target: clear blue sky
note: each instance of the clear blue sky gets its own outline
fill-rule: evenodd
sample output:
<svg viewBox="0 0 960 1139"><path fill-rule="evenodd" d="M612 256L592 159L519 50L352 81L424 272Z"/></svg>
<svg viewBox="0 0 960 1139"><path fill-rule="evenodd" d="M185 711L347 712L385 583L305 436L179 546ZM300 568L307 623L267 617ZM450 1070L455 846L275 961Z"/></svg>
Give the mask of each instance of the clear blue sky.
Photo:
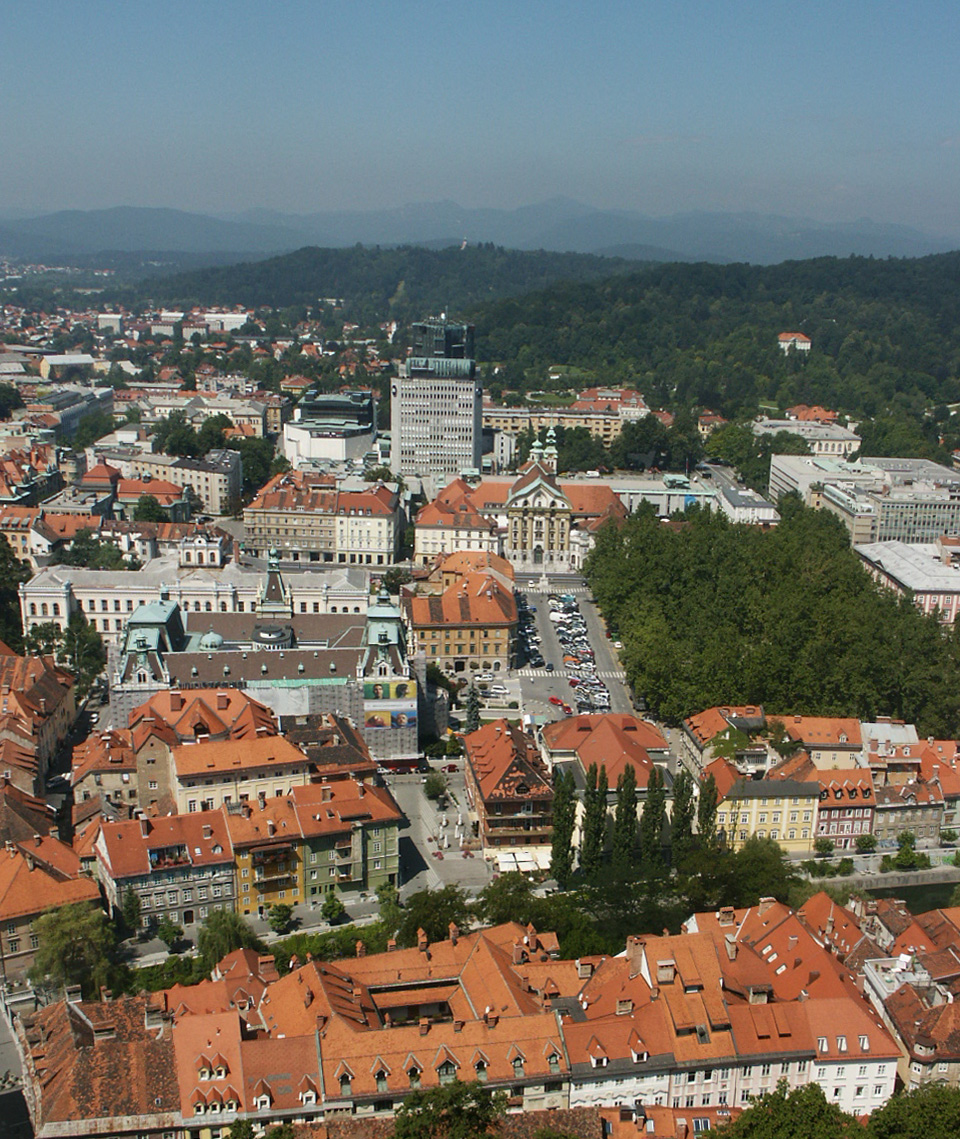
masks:
<svg viewBox="0 0 960 1139"><path fill-rule="evenodd" d="M261 206L286 211L384 207L449 198L465 206L517 207L562 194L600 207L622 207L656 215L688 210L753 210L841 221L865 216L960 235L960 3L956 0L820 3L515 0L352 2L122 0L0 0L0 210L149 205L222 213Z"/></svg>

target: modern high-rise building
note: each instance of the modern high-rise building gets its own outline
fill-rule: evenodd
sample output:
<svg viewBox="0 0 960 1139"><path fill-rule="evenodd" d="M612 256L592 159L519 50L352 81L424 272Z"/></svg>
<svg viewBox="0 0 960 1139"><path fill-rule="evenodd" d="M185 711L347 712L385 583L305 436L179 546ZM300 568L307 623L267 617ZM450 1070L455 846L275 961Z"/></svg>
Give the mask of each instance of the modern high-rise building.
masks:
<svg viewBox="0 0 960 1139"><path fill-rule="evenodd" d="M447 321L442 315L413 325L413 350L391 386L391 469L402 474L415 475L440 482L465 470L480 468L482 449L482 387L476 377L473 325Z"/></svg>

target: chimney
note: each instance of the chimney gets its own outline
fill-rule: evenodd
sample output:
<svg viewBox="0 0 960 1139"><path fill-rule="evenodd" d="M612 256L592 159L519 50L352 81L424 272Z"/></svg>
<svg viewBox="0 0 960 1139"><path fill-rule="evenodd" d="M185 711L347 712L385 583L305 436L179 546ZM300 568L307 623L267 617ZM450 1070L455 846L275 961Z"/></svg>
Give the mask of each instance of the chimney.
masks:
<svg viewBox="0 0 960 1139"><path fill-rule="evenodd" d="M512 960L514 965L518 965L523 963L527 956L525 948L522 942L518 940L513 947Z"/></svg>
<svg viewBox="0 0 960 1139"><path fill-rule="evenodd" d="M366 956L366 948L364 943L361 939L357 939L355 946L356 957L360 958Z"/></svg>
<svg viewBox="0 0 960 1139"><path fill-rule="evenodd" d="M267 830L268 836L274 836L276 832L276 828L275 824L272 820L268 820L267 825Z"/></svg>
<svg viewBox="0 0 960 1139"><path fill-rule="evenodd" d="M420 952L426 952L428 948L428 941L427 934L421 926L417 931L417 947Z"/></svg>
<svg viewBox="0 0 960 1139"><path fill-rule="evenodd" d="M730 961L736 960L738 949L738 944L735 935L731 934L727 934L724 941L726 954Z"/></svg>
<svg viewBox="0 0 960 1139"><path fill-rule="evenodd" d="M365 795L366 791L365 784L361 781L357 781L357 788L358 796L361 800Z"/></svg>
<svg viewBox="0 0 960 1139"><path fill-rule="evenodd" d="M796 947L798 943L798 935L791 935L788 939L788 952L792 952ZM828 922L828 926L832 924L832 915Z"/></svg>
<svg viewBox="0 0 960 1139"><path fill-rule="evenodd" d="M766 897L761 897L759 903L757 910L759 916L763 915L776 903L776 899L767 895Z"/></svg>
<svg viewBox="0 0 960 1139"><path fill-rule="evenodd" d="M835 921L833 913L831 912L827 919L826 926L826 933L828 936L832 934L835 926Z"/></svg>
<svg viewBox="0 0 960 1139"><path fill-rule="evenodd" d="M464 1025L465 1021L457 1019L459 1020L454 1020L453 1025L455 1033L459 1033L462 1032Z"/></svg>
<svg viewBox="0 0 960 1139"><path fill-rule="evenodd" d="M321 802L328 802L332 800L333 796L333 788L326 784L321 786Z"/></svg>
<svg viewBox="0 0 960 1139"><path fill-rule="evenodd" d="M722 926L731 925L735 923L735 912L734 907L722 907L719 911L718 920L718 924Z"/></svg>
<svg viewBox="0 0 960 1139"><path fill-rule="evenodd" d="M222 711L227 709L229 705L229 697L227 693L218 691L216 705L218 710Z"/></svg>
<svg viewBox="0 0 960 1139"><path fill-rule="evenodd" d="M321 1014L316 1016L316 1030L318 1033L322 1033L324 1029L327 1020L326 1016Z"/></svg>
<svg viewBox="0 0 960 1139"><path fill-rule="evenodd" d="M688 1125L685 1119L678 1119L676 1125L676 1139L687 1139L688 1133Z"/></svg>
<svg viewBox="0 0 960 1139"><path fill-rule="evenodd" d="M421 1017L419 1020L419 1034L422 1036L428 1035L430 1028L430 1024L429 1019L425 1017Z"/></svg>
<svg viewBox="0 0 960 1139"><path fill-rule="evenodd" d="M38 847L42 845L42 839L40 833L35 833L33 836L35 846Z"/></svg>
<svg viewBox="0 0 960 1139"><path fill-rule="evenodd" d="M397 943L395 938L389 938L386 945L387 952L391 952L396 951L397 947Z"/></svg>
<svg viewBox="0 0 960 1139"><path fill-rule="evenodd" d="M498 1023L498 1016L494 1010L488 1005L484 1013L484 1022L488 1028L494 1028Z"/></svg>
<svg viewBox="0 0 960 1139"><path fill-rule="evenodd" d="M181 691L173 690L170 693L170 703L171 711L180 711L183 707L184 702Z"/></svg>
<svg viewBox="0 0 960 1139"><path fill-rule="evenodd" d="M456 924L452 920L448 927L448 931L449 939L454 947L457 945L459 934L459 930Z"/></svg>

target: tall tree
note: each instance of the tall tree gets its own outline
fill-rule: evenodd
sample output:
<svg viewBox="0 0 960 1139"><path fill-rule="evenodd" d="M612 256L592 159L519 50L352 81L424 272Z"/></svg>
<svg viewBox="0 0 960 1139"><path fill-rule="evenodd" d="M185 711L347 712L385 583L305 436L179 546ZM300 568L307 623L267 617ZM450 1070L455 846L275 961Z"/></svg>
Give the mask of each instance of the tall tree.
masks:
<svg viewBox="0 0 960 1139"><path fill-rule="evenodd" d="M751 1103L735 1121L727 1124L723 1131L725 1139L852 1139L863 1136L862 1126L854 1117L846 1114L838 1105L829 1103L819 1085L811 1083L788 1092L786 1080L781 1080L775 1090L766 1093ZM918 1136L932 1134L928 1132L917 1132Z"/></svg>
<svg viewBox="0 0 960 1139"><path fill-rule="evenodd" d="M606 836L606 811L607 777L605 765L591 764L587 772L584 802L583 834L580 855L580 868L585 876L590 878L596 875L601 868Z"/></svg>
<svg viewBox="0 0 960 1139"><path fill-rule="evenodd" d="M164 522L169 521L169 516L163 508L156 497L150 494L143 494L138 499L134 510L133 521Z"/></svg>
<svg viewBox="0 0 960 1139"><path fill-rule="evenodd" d="M23 637L19 600L19 586L32 576L30 567L16 557L5 535L0 535L0 638L10 647L16 650L22 647Z"/></svg>
<svg viewBox="0 0 960 1139"><path fill-rule="evenodd" d="M666 792L661 768L654 765L648 781L639 830L640 860L644 871L656 870L662 866L662 833L665 816L666 800Z"/></svg>
<svg viewBox="0 0 960 1139"><path fill-rule="evenodd" d="M675 867L681 866L693 847L693 823L696 812L693 781L686 769L681 766L674 780L673 793L673 805L671 819L671 844L672 862Z"/></svg>
<svg viewBox="0 0 960 1139"><path fill-rule="evenodd" d="M701 782L697 808L698 836L700 846L711 850L716 844L716 821L718 798L716 782L711 772Z"/></svg>
<svg viewBox="0 0 960 1139"><path fill-rule="evenodd" d="M417 945L418 930L422 928L430 942L445 940L448 936L448 925L452 922L464 931L470 924L470 913L465 892L457 885L447 885L441 889L432 891L427 889L416 892L407 899L403 909L397 940L404 948Z"/></svg>
<svg viewBox="0 0 960 1139"><path fill-rule="evenodd" d="M502 1092L495 1093L479 1082L464 1083L457 1079L450 1083L429 1089L414 1091L405 1098L395 1117L394 1132L396 1139L485 1139L506 1110L506 1095Z"/></svg>
<svg viewBox="0 0 960 1139"><path fill-rule="evenodd" d="M87 620L82 611L77 611L69 616L58 658L75 674L78 695L85 695L93 681L102 671L106 663L106 650L99 632Z"/></svg>
<svg viewBox="0 0 960 1139"><path fill-rule="evenodd" d="M140 930L141 902L139 896L132 886L128 886L122 897L121 906L121 912L124 924L130 933L135 934Z"/></svg>
<svg viewBox="0 0 960 1139"><path fill-rule="evenodd" d="M617 796L612 842L612 862L615 869L621 872L626 871L634 862L636 854L637 828L636 775L634 766L628 763L618 779L616 788Z"/></svg>
<svg viewBox="0 0 960 1139"><path fill-rule="evenodd" d="M952 1139L960 1134L960 1090L935 1083L893 1097L882 1107L871 1114L866 1129L868 1139Z"/></svg>
<svg viewBox="0 0 960 1139"><path fill-rule="evenodd" d="M58 989L79 983L86 998L93 997L108 980L115 943L114 929L103 910L91 903L64 906L47 912L33 922L32 931L38 938L38 947L29 974L32 981L41 986Z"/></svg>
<svg viewBox="0 0 960 1139"><path fill-rule="evenodd" d="M202 924L198 933L197 942L198 953L207 971L211 970L223 957L239 948L261 948L261 943L252 929L236 911L224 910L213 910Z"/></svg>
<svg viewBox="0 0 960 1139"><path fill-rule="evenodd" d="M465 730L467 734L478 730L480 726L480 710L481 704L479 692L474 684L471 684L467 690L466 701L466 715Z"/></svg>
<svg viewBox="0 0 960 1139"><path fill-rule="evenodd" d="M566 887L572 874L574 854L572 844L576 815L577 803L574 777L571 771L555 770L554 781L553 826L551 857L551 873L562 889Z"/></svg>

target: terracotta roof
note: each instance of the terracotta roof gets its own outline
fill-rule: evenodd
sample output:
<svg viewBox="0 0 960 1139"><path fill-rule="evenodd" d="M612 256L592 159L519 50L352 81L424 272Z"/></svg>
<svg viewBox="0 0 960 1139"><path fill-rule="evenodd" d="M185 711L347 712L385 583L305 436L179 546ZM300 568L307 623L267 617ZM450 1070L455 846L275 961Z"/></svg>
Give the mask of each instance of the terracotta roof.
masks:
<svg viewBox="0 0 960 1139"><path fill-rule="evenodd" d="M180 1101L170 1025L146 1029L147 1000L142 997L125 997L109 1002L57 1003L21 1018L24 1035L32 1051L28 1064L31 1073L39 1076L38 1131L46 1124L68 1124L75 1127L78 1121L98 1119L107 1130L123 1129L122 1117L158 1117L161 1127L178 1128ZM113 1128L107 1121L117 1120Z"/></svg>
<svg viewBox="0 0 960 1139"><path fill-rule="evenodd" d="M309 761L301 751L280 736L256 736L245 741L241 749L233 739L179 745L173 749L173 761L179 778L211 773L248 771L264 767L276 767L293 764L301 771L309 766Z"/></svg>
<svg viewBox="0 0 960 1139"><path fill-rule="evenodd" d="M534 798L552 802L553 793L546 770L532 739L518 728L501 719L486 724L476 731L465 735L466 760L472 771L484 801L499 798Z"/></svg>
<svg viewBox="0 0 960 1139"><path fill-rule="evenodd" d="M48 908L87 902L99 904L100 897L97 885L90 878L64 879L61 874L52 872L18 847L11 850L7 848L0 849L0 921L20 919L41 914Z"/></svg>
<svg viewBox="0 0 960 1139"><path fill-rule="evenodd" d="M415 627L482 625L486 626L515 625L518 619L516 604L513 594L493 574L477 572L466 574L438 595L404 597L404 603L410 623Z"/></svg>
<svg viewBox="0 0 960 1139"><path fill-rule="evenodd" d="M228 737L239 741L266 735L276 735L278 728L273 712L270 708L236 688L199 688L186 690L170 689L156 693L130 713L129 724L133 727L145 722L159 722L169 727L179 741L183 741L206 737L213 739Z"/></svg>
<svg viewBox="0 0 960 1139"><path fill-rule="evenodd" d="M167 865L213 866L233 863L231 841L224 814L216 811L102 823L100 845L106 856L106 871L114 881L148 874L162 869Z"/></svg>
<svg viewBox="0 0 960 1139"><path fill-rule="evenodd" d="M803 716L788 716L783 718L784 727L791 738L800 741L808 748L818 745L823 746L837 746L853 748L860 748L862 744L860 724L858 720L853 718Z"/></svg>
<svg viewBox="0 0 960 1139"><path fill-rule="evenodd" d="M648 751L667 752L668 743L656 728L635 717L610 713L569 717L543 727L542 736L545 746L552 752L576 752L585 771L593 763L607 767L609 786L615 786L626 765L634 766L638 789L646 787L654 763Z"/></svg>

